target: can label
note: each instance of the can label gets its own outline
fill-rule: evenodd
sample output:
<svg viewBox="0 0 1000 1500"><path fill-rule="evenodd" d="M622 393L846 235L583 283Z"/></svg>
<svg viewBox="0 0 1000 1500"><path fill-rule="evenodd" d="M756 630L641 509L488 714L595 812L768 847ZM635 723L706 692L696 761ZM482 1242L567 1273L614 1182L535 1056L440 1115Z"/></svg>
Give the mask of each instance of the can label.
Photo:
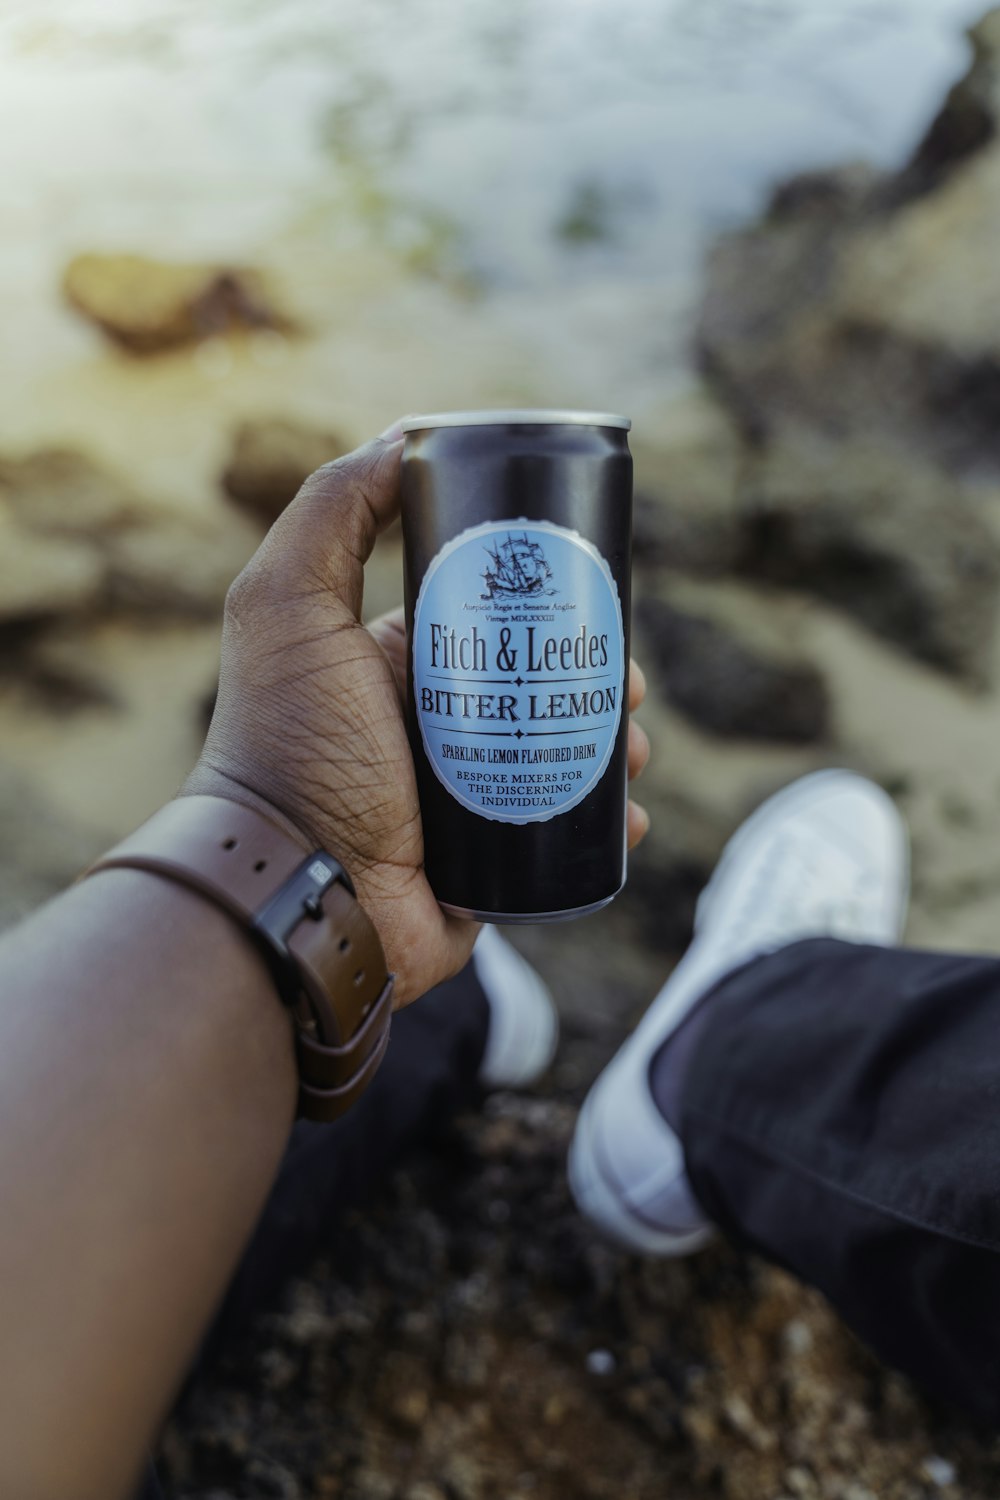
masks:
<svg viewBox="0 0 1000 1500"><path fill-rule="evenodd" d="M621 720L625 683L624 638L620 598L608 564L595 547L571 529L523 518L483 523L460 533L439 551L424 575L414 611L412 652L415 711L427 757L439 780L464 807L487 819L518 824L544 821L573 809L596 787L609 765Z"/></svg>

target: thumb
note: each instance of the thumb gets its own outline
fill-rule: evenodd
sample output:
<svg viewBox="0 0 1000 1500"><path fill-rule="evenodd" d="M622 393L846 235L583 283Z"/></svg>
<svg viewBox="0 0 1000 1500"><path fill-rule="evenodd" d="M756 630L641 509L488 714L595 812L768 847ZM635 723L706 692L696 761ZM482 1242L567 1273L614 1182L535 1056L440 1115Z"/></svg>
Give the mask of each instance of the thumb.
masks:
<svg viewBox="0 0 1000 1500"><path fill-rule="evenodd" d="M274 523L261 549L262 561L273 577L287 583L289 598L318 590L331 593L347 607L356 620L360 618L363 589L363 569L373 549L377 535L398 515L402 436L395 427L382 436L320 468L307 479L298 494Z"/></svg>

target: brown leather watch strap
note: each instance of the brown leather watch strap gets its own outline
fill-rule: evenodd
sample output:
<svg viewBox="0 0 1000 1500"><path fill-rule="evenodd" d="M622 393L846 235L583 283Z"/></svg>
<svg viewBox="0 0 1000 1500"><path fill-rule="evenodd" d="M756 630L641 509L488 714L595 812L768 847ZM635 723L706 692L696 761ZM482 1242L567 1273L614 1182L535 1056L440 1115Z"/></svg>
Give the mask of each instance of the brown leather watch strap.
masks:
<svg viewBox="0 0 1000 1500"><path fill-rule="evenodd" d="M111 868L137 868L188 886L228 912L258 943L295 1018L301 1114L313 1120L334 1120L352 1104L373 1076L387 1047L392 1005L392 983L377 932L357 900L347 874L333 857L321 850L311 851L261 812L221 797L191 796L172 801L91 867L87 875Z"/></svg>

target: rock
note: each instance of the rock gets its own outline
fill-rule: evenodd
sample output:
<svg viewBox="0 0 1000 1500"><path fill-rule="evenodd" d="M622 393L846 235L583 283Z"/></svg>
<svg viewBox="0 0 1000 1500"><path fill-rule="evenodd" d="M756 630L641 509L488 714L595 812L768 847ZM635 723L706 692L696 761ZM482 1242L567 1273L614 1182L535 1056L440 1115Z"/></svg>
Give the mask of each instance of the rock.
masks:
<svg viewBox="0 0 1000 1500"><path fill-rule="evenodd" d="M656 681L668 700L700 727L714 734L791 743L810 743L827 738L830 726L830 707L825 682L816 668L787 649L777 636L766 642L752 639L753 631L731 629L719 621L679 608L662 598L645 598L636 607L636 621L645 642L644 659L650 663Z"/></svg>
<svg viewBox="0 0 1000 1500"><path fill-rule="evenodd" d="M3 809L3 839L0 843L0 927L11 925L70 883L100 852L103 842L101 835L80 828L54 810L42 787L23 774L0 763L0 805Z"/></svg>
<svg viewBox="0 0 1000 1500"><path fill-rule="evenodd" d="M911 164L901 172L877 178L854 169L797 179L778 191L763 222L721 241L711 259L696 343L706 373L754 442L766 441L805 425L828 438L872 440L956 471L1000 472L1000 436L995 419L1000 379L1000 262L994 252L1000 228L1000 146L995 137L1000 22L995 12L972 33L977 59Z"/></svg>
<svg viewBox="0 0 1000 1500"><path fill-rule="evenodd" d="M697 352L706 375L750 439L759 442L792 422L806 419L831 426L842 420L836 402L848 402L849 413L864 412L863 399L825 384L826 369L839 351L830 351L832 284L839 251L850 224L865 213L867 189L852 197L850 187L836 180L828 212L817 212L815 189L800 216L791 209L796 197L789 187L787 204L755 226L721 239L709 257L705 293L697 324Z"/></svg>
<svg viewBox="0 0 1000 1500"><path fill-rule="evenodd" d="M22 527L6 509L0 509L0 625L63 616L93 609L103 598L105 567L98 549L85 543L61 538L47 539Z"/></svg>
<svg viewBox="0 0 1000 1500"><path fill-rule="evenodd" d="M926 1458L921 1465L922 1471L926 1476L936 1487L943 1488L952 1485L958 1477L955 1465L947 1459L938 1455L933 1455Z"/></svg>
<svg viewBox="0 0 1000 1500"><path fill-rule="evenodd" d="M266 418L245 422L236 430L232 453L222 477L223 488L231 498L257 518L270 524L293 498L307 477L316 469L346 452L349 447L337 435L284 419Z"/></svg>
<svg viewBox="0 0 1000 1500"><path fill-rule="evenodd" d="M778 1444L775 1434L766 1426L762 1424L744 1397L737 1392L725 1398L722 1408L725 1419L731 1428L757 1451L763 1453L774 1451Z"/></svg>
<svg viewBox="0 0 1000 1500"><path fill-rule="evenodd" d="M1000 287L1000 267L994 252L1000 221L1000 150L990 149L976 155L932 194L905 205L887 219L860 225L843 240L833 288L833 304L839 323L890 329L897 336L920 347L938 348L966 361L1000 356L1000 320L994 300Z"/></svg>
<svg viewBox="0 0 1000 1500"><path fill-rule="evenodd" d="M969 31L973 52L971 68L953 87L902 175L906 187L914 193L929 191L962 160L976 153L995 139L1000 105L1000 78L995 61L1000 53L1000 10L990 12Z"/></svg>
<svg viewBox="0 0 1000 1500"><path fill-rule="evenodd" d="M135 354L148 354L222 334L234 328L287 328L290 322L276 310L259 274L248 270L210 265L164 263L141 255L86 253L74 258L64 272L63 289L69 302L116 344Z"/></svg>
<svg viewBox="0 0 1000 1500"><path fill-rule="evenodd" d="M377 1472L366 1470L358 1470L354 1477L353 1488L359 1500L395 1500L396 1486L384 1476Z"/></svg>
<svg viewBox="0 0 1000 1500"><path fill-rule="evenodd" d="M77 614L97 608L105 597L106 568L98 533L134 518L137 506L120 482L79 453L61 450L43 450L23 458L0 458L0 621L7 623Z"/></svg>
<svg viewBox="0 0 1000 1500"><path fill-rule="evenodd" d="M802 172L779 184L773 191L765 216L770 225L808 218L820 221L828 227L863 205L878 202L884 185L883 180L871 166L864 162L854 162L824 170Z"/></svg>
<svg viewBox="0 0 1000 1500"><path fill-rule="evenodd" d="M664 566L702 576L718 576L732 569L739 543L735 498L744 457L738 429L730 414L711 397L699 393L678 403L657 419L655 447L649 440L637 443L635 455L636 494L635 499L634 556L637 567Z"/></svg>
<svg viewBox="0 0 1000 1500"><path fill-rule="evenodd" d="M448 1382L461 1390L482 1391L487 1389L492 1368L495 1362L495 1352L492 1339L473 1338L461 1331L455 1331L446 1339L442 1368Z"/></svg>
<svg viewBox="0 0 1000 1500"><path fill-rule="evenodd" d="M686 499L681 501L637 488L634 497L634 538L633 561L636 568L667 567L699 577L719 577L733 570L738 560L739 531L731 503L728 509L701 507L694 501Z"/></svg>
<svg viewBox="0 0 1000 1500"><path fill-rule="evenodd" d="M1000 473L1000 438L994 417L1000 386L1000 329L995 336L977 300L994 285L995 276L969 293L981 271L976 256L991 257L986 244L998 225L963 230L962 271L934 270L935 262L952 263L952 250L939 240L937 226L887 227L849 233L842 224L827 229L811 220L757 228L721 244L710 260L707 295L699 327L699 354L707 375L725 396L748 438L756 445L784 437L804 427L830 440L858 440L890 447L957 473ZM909 210L931 216L934 199ZM1000 181L987 188L995 197Z"/></svg>
<svg viewBox="0 0 1000 1500"><path fill-rule="evenodd" d="M892 449L960 474L1000 471L1000 439L994 417L1000 381L989 323L978 302L982 283L976 257L990 258L994 224L958 230L963 247L955 256L936 226L904 225L899 217L875 216L859 204L850 214L827 221L809 211L801 219L766 222L721 243L710 259L706 296L699 323L698 346L703 366L754 447L807 430L831 441L859 441ZM936 212L937 197L900 212L909 218ZM955 336L964 321L977 330L978 341ZM964 261L964 269L953 276L954 259Z"/></svg>
<svg viewBox="0 0 1000 1500"><path fill-rule="evenodd" d="M65 449L42 449L20 458L0 458L0 498L24 525L48 536L91 537L139 521L149 507L115 475L80 451Z"/></svg>
<svg viewBox="0 0 1000 1500"><path fill-rule="evenodd" d="M165 516L156 523L130 529L106 539L106 599L109 607L144 613L210 618L220 613L229 584L248 559L253 549L246 537L207 527L196 528Z"/></svg>
<svg viewBox="0 0 1000 1500"><path fill-rule="evenodd" d="M400 1425L407 1430L418 1431L426 1420L430 1406L429 1396L425 1388L411 1388L400 1393L390 1406L392 1414Z"/></svg>
<svg viewBox="0 0 1000 1500"><path fill-rule="evenodd" d="M221 608L229 583L253 551L253 535L241 524L210 519L185 520L139 496L113 474L83 454L69 450L43 450L20 459L0 459L0 623L46 617L72 618L84 612L122 610L202 617L215 615Z"/></svg>
<svg viewBox="0 0 1000 1500"><path fill-rule="evenodd" d="M454 1452L446 1457L442 1464L441 1478L449 1494L454 1496L456 1500L485 1500L487 1490L484 1481L484 1466L466 1453Z"/></svg>
<svg viewBox="0 0 1000 1500"><path fill-rule="evenodd" d="M810 590L845 609L915 657L983 685L988 675L1000 584L1000 547L994 534L960 487L927 465L904 462L896 453L863 446L804 441L775 446L760 458L745 481L742 501L744 535L741 569L756 578Z"/></svg>
<svg viewBox="0 0 1000 1500"><path fill-rule="evenodd" d="M49 713L64 716L87 709L119 710L125 705L113 678L95 662L90 632L80 628L80 622L74 619L61 628L47 623L45 627L21 632L17 651L7 651L1 671L16 678L22 690Z"/></svg>
<svg viewBox="0 0 1000 1500"><path fill-rule="evenodd" d="M798 179L778 192L761 223L722 242L712 258L697 339L706 375L744 434L738 482L736 570L757 579L816 592L917 658L982 686L989 676L1000 561L990 517L1000 480L1000 258L1000 147L994 127L1000 102L1000 12L994 12L973 33L975 60L906 170L878 178L853 170ZM676 518L667 511L660 553L685 551L669 535Z"/></svg>

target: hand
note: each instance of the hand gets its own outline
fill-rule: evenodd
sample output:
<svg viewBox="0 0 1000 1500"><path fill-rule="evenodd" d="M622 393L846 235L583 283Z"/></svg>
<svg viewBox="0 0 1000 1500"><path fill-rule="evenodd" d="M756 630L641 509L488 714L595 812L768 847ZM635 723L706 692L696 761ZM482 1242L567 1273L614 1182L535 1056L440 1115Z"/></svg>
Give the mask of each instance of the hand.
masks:
<svg viewBox="0 0 1000 1500"><path fill-rule="evenodd" d="M379 932L390 969L396 973L396 1003L405 1005L459 969L469 957L479 926L443 914L426 880L416 782L397 685L404 687L405 641L401 616L388 617L370 631L361 624L363 569L379 533L398 514L401 437L394 430L314 473L274 526L227 595L218 701L204 750L185 791L221 795L280 811L312 841L340 859L356 884L358 896ZM630 726L629 771L636 774L649 755L642 730ZM641 809L629 806L630 843L638 842L649 823ZM638 705L645 688L635 667L630 678L630 708Z"/></svg>

